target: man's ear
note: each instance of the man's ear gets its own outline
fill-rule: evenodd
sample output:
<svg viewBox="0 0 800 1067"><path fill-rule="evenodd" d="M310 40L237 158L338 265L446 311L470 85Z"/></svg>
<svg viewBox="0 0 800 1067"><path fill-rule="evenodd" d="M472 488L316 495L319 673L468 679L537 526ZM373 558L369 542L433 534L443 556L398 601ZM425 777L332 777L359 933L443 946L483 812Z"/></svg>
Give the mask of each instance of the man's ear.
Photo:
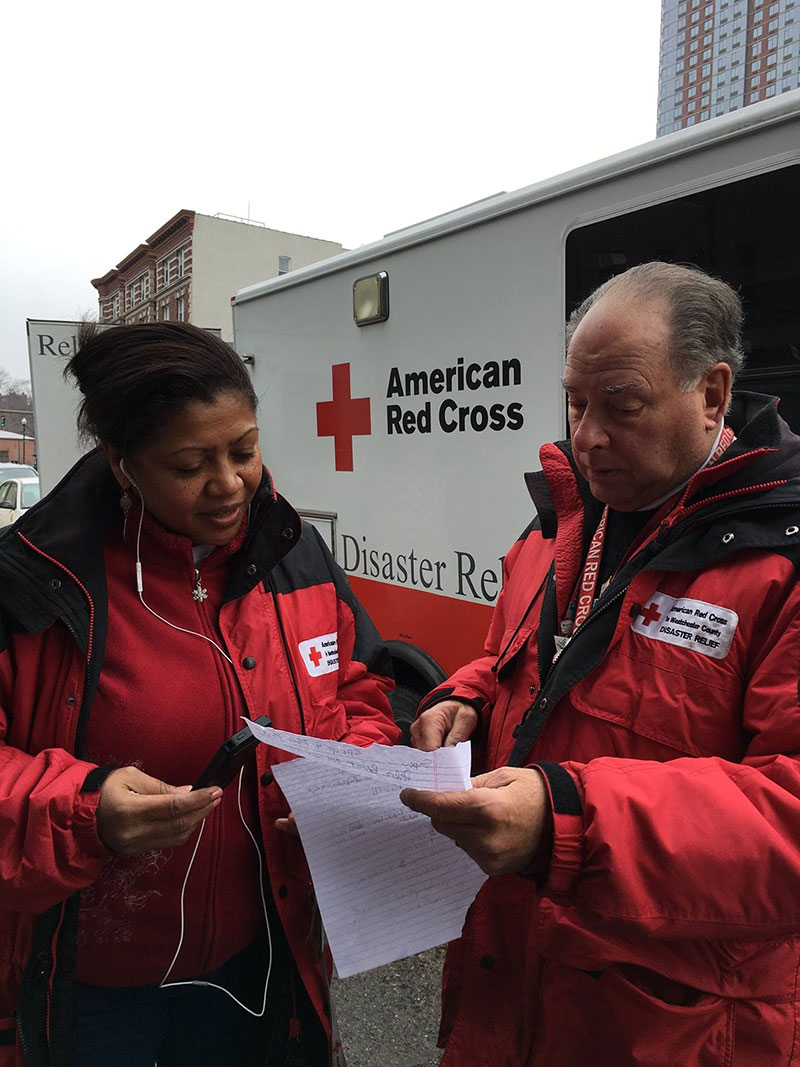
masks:
<svg viewBox="0 0 800 1067"><path fill-rule="evenodd" d="M724 417L729 405L731 396L732 374L730 365L724 362L719 362L711 367L704 375L701 381L704 397L704 414L706 421L706 427L710 430L716 428Z"/></svg>

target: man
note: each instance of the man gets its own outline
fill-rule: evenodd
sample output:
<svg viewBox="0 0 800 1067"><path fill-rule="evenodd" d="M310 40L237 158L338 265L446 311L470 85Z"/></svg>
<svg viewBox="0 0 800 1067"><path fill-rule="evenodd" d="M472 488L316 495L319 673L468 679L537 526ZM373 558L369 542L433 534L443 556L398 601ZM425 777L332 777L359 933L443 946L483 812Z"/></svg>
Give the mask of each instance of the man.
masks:
<svg viewBox="0 0 800 1067"><path fill-rule="evenodd" d="M422 750L472 737L484 768L470 791L437 794L406 789L402 799L468 852L490 876L468 914L462 937L448 952L440 1043L446 1047L441 1067L762 1065L796 1062L800 958L800 605L800 441L777 416L775 399L742 393L729 405L732 379L742 363L740 302L729 286L694 269L649 262L611 280L589 297L568 322L565 373L571 441L541 449L542 471L526 477L539 516L505 559L505 582L488 635L485 656L460 670L426 699L412 731Z"/></svg>

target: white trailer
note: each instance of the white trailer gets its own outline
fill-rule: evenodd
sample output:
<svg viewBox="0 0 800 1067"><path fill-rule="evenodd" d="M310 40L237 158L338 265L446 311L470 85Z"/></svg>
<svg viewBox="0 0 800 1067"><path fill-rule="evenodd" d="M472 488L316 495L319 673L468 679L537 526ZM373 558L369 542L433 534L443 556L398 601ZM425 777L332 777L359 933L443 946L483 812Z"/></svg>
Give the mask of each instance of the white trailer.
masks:
<svg viewBox="0 0 800 1067"><path fill-rule="evenodd" d="M64 368L76 349L80 323L60 320L41 320L27 319L27 328L29 361L37 447L37 465L42 495L50 491L82 453L82 445L78 438L76 423L80 393L62 377Z"/></svg>
<svg viewBox="0 0 800 1067"><path fill-rule="evenodd" d="M261 405L262 450L281 491L326 533L355 590L392 648L400 684L397 708L402 718L420 693L479 652L492 606L500 590L502 554L533 516L521 473L537 467L539 445L567 433L561 382L565 317L597 284L633 264L655 258L697 264L738 287L746 305L749 366L741 385L782 395L781 413L800 425L800 90L713 120L544 182L427 221L372 244L239 292L233 299L234 346L251 366ZM365 324L354 322L354 289Z"/></svg>

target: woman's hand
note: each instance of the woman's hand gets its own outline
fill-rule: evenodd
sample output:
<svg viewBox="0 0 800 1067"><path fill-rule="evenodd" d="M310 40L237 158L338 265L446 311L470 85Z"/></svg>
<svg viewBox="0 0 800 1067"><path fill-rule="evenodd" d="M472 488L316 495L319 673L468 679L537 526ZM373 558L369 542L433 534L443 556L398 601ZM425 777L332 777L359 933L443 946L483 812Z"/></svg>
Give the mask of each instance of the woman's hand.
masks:
<svg viewBox="0 0 800 1067"><path fill-rule="evenodd" d="M217 786L191 791L191 786L172 786L146 774L135 767L130 766L115 770L107 778L101 790L97 814L97 831L102 842L110 851L123 854L132 854L157 849L168 849L184 844L199 823L217 807L222 798L222 790Z"/></svg>

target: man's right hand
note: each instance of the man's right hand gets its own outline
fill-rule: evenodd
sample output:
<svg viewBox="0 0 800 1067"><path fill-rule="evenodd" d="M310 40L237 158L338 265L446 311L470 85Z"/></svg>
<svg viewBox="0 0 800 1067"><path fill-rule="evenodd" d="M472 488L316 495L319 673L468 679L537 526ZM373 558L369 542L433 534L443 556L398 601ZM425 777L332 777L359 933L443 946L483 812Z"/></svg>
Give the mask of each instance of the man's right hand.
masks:
<svg viewBox="0 0 800 1067"><path fill-rule="evenodd" d="M410 731L412 746L423 751L430 751L442 747L452 746L471 737L478 724L478 715L472 705L460 700L445 700L424 711L411 725Z"/></svg>
<svg viewBox="0 0 800 1067"><path fill-rule="evenodd" d="M131 854L160 849L169 849L184 844L196 827L222 800L222 790L217 786L191 791L191 786L172 786L146 774L135 767L129 766L112 771L103 785L97 810L97 832L103 844L114 853Z"/></svg>

